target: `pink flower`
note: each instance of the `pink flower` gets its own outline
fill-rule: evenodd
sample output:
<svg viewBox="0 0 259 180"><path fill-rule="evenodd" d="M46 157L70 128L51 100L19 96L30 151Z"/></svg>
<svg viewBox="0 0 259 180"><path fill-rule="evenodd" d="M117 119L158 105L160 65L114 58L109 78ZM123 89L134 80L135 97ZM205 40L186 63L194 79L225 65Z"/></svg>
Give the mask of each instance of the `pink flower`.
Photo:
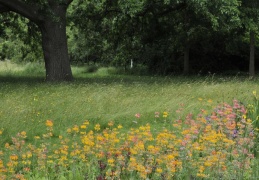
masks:
<svg viewBox="0 0 259 180"><path fill-rule="evenodd" d="M136 118L140 118L140 113L138 113L136 114L135 115Z"/></svg>
<svg viewBox="0 0 259 180"><path fill-rule="evenodd" d="M181 143L182 146L186 146L187 143L184 139Z"/></svg>

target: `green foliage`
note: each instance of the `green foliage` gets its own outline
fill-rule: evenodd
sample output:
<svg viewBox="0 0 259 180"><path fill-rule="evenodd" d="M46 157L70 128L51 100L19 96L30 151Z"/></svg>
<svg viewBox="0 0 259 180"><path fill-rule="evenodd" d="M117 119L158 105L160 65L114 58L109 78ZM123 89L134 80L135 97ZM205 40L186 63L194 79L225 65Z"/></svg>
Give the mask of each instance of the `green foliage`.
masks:
<svg viewBox="0 0 259 180"><path fill-rule="evenodd" d="M119 0L114 1L108 0L85 1L81 0L74 0L68 10L68 21L69 25L67 29L68 40L70 59L72 63L82 64L97 63L107 66L114 66L123 68L127 70L132 59L135 65L148 67L148 73L164 75L181 73L183 68L183 53L186 46L190 46L191 69L193 73L201 73L227 71L247 71L247 59L249 52L248 46L249 42L248 31L253 30L257 35L258 29L258 2L255 0L244 1L232 0L227 1L219 0L208 1L206 0L165 0L161 1L145 0L138 1L134 0L125 1ZM0 43L1 49L0 53L3 59L6 58L18 61L37 61L43 57L39 45L40 40L37 27L32 22L13 14L4 17L0 16L4 23L0 25L0 33L2 33ZM38 2L30 1L26 2L35 4L42 7L43 14L48 8L47 1L43 0ZM11 24L7 28L3 28L5 24ZM12 49L17 49L14 54L11 53Z"/></svg>
<svg viewBox="0 0 259 180"><path fill-rule="evenodd" d="M253 91L254 96L254 100L253 103L249 104L248 107L248 112L249 118L251 118L253 120L252 123L255 129L259 129L259 101L258 96L256 92L257 91Z"/></svg>
<svg viewBox="0 0 259 180"><path fill-rule="evenodd" d="M251 31L258 32L259 26L258 27L259 21L259 5L258 1L254 0L246 0L248 1L243 0L242 2L242 6L240 8L241 13L241 17L242 23L248 31Z"/></svg>
<svg viewBox="0 0 259 180"><path fill-rule="evenodd" d="M209 61L214 66L202 67L206 63L199 61L200 57L191 56L193 66L197 72L203 69L211 71L220 65L213 60L207 59L212 55L207 53L208 46L213 46L214 50L219 51L226 51L220 55L226 57L232 55L223 44L212 44L217 40L218 36L222 39L233 34L233 30L240 26L240 2L236 0L227 1L207 1L199 0L178 1L174 0L156 1L145 0L139 1L132 0L130 1L88 1L84 4L83 1L74 1L70 9L70 16L73 21L72 26L77 34L71 36L71 49L70 54L78 61L89 61L89 57L97 57L99 62L112 65L126 67L132 59L136 64L147 65L150 72L154 74L163 74L180 73L183 66L182 58L183 50L187 42L191 47L191 51L200 51L199 55L203 54L205 61ZM225 42L229 47L236 44ZM82 21L82 17L87 17L87 20ZM197 49L200 45L202 49ZM221 48L220 50L215 47Z"/></svg>
<svg viewBox="0 0 259 180"><path fill-rule="evenodd" d="M88 73L92 73L97 71L98 70L98 66L96 65L90 65L86 67L86 72Z"/></svg>
<svg viewBox="0 0 259 180"><path fill-rule="evenodd" d="M35 47L33 47L29 45L24 44L24 42L18 39L16 40L7 40L0 43L0 50L1 60L12 60L12 61L17 63L22 62L41 62L43 58L42 55L42 54L38 48L37 50L37 46ZM36 49L36 51L34 51L32 50Z"/></svg>
<svg viewBox="0 0 259 180"><path fill-rule="evenodd" d="M259 131L259 101L257 93L257 91L253 91L254 98L252 103L248 105L248 117L251 119L253 127L254 127L256 131ZM259 136L257 133L257 136L255 140L256 145L255 148L254 152L257 158L259 155Z"/></svg>
<svg viewBox="0 0 259 180"><path fill-rule="evenodd" d="M14 61L15 62L34 62L41 61L43 58L42 51L40 46L40 42L41 42L39 33L36 31L38 30L36 26L32 23L26 19L18 15L10 12L8 16L1 14L0 13L0 18L4 23L1 25L5 25L4 30L1 35L0 38L0 60L5 60L5 59Z"/></svg>

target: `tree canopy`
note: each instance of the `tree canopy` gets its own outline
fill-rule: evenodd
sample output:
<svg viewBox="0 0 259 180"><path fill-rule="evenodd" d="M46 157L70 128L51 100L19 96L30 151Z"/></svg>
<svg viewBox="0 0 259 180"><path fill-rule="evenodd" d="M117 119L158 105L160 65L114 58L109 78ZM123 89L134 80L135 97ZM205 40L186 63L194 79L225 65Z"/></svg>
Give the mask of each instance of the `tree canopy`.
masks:
<svg viewBox="0 0 259 180"><path fill-rule="evenodd" d="M36 2L32 0L0 0L0 8L2 24L0 26L0 54L2 58L29 60L40 58L42 51L44 56L46 69L46 80L72 80L72 75L69 63L87 63L91 62L106 65L127 68L132 60L135 66L145 68L150 74L162 74L197 73L241 71L248 72L253 75L252 69L258 66L256 62L258 45L256 40L258 35L259 6L257 0L231 0L227 1L219 0L140 0L98 0L94 1L88 0L41 0ZM16 56L7 54L12 45L21 48L22 55ZM25 44L18 46L10 43L18 39ZM38 47L41 43L43 51ZM68 48L66 39L68 36Z"/></svg>

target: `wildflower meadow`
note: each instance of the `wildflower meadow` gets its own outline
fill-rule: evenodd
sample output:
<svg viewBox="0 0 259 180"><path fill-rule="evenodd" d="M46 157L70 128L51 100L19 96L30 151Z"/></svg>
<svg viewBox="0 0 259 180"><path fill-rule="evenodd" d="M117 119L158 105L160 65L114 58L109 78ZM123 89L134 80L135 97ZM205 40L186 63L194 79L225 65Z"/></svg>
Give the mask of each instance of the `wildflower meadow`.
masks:
<svg viewBox="0 0 259 180"><path fill-rule="evenodd" d="M7 180L133 180L179 180L209 179L240 180L257 180L259 176L259 136L259 98L255 90L259 91L258 78L248 79L244 77L216 77L212 76L195 78L177 77L144 77L109 74L110 69L101 68L95 74L86 74L82 68L74 67L74 73L77 79L72 83L50 84L41 81L44 74L35 64L29 64L26 68L11 64L5 64L9 69L0 70L0 170L0 180ZM36 70L35 77L30 74Z"/></svg>
<svg viewBox="0 0 259 180"><path fill-rule="evenodd" d="M232 104L223 103L219 104L210 111L201 109L200 114L182 114L183 105L174 113L178 114L178 119L171 119L169 112L154 112L154 118L147 124L136 128L124 129L122 123L115 125L113 121L108 122L107 126L104 128L99 124L94 124L94 128L89 128L91 121L86 119L82 124L76 124L65 130L58 136L55 132L55 120L45 120L45 133L34 137L34 143L26 143L27 133L22 131L12 137L12 143L6 143L4 148L0 150L0 179L95 179L99 180L110 179L255 179L259 177L258 168L258 157L255 157L258 152L258 127L254 126L255 120L251 119L254 110L250 104L250 109L248 109L238 101L234 100ZM156 121L163 121L165 127L157 131L154 125ZM136 114L136 118L140 118L140 114Z"/></svg>

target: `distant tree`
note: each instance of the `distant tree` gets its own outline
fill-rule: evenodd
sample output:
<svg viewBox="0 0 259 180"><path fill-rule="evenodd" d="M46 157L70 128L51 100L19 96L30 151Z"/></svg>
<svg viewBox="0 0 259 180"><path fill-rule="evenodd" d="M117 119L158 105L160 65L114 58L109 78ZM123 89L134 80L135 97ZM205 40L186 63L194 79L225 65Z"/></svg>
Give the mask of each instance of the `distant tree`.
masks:
<svg viewBox="0 0 259 180"><path fill-rule="evenodd" d="M31 22L37 25L39 29L42 36L42 45L44 57L46 72L46 81L69 81L73 79L69 60L67 44L66 29L66 17L67 9L70 4L73 0L37 0L39 1L31 0L0 0L0 12L3 13L10 12L14 12L26 18Z"/></svg>
<svg viewBox="0 0 259 180"><path fill-rule="evenodd" d="M177 35L180 41L182 41L181 46L183 47L184 61L184 66L183 73L188 74L190 70L190 52L193 44L200 40L204 36L210 32L214 32L219 31L224 32L234 28L238 25L239 21L239 13L238 8L240 4L238 0L220 1L212 1L202 0L198 1L194 0L187 0L187 6L185 10L180 12L181 14L180 22L177 28L179 32Z"/></svg>
<svg viewBox="0 0 259 180"><path fill-rule="evenodd" d="M148 68L149 72L158 74L181 73L188 74L192 68L193 65L196 69L205 67L205 71L217 68L220 72L223 68L219 65L232 66L227 57L232 54L225 50L234 44L243 38L238 39L235 35L235 28L241 28L240 14L241 4L239 0L218 1L198 0L164 0L160 1L152 0L132 0L128 1L116 0L98 0L94 1L88 0L75 0L70 10L72 12L71 21L71 26L77 33L71 35L69 41L72 48L70 52L72 57L88 61L97 57L100 62L114 65L123 66L129 65L130 60L134 58L134 64L140 64ZM196 60L193 52L200 55ZM204 56L202 61L198 60L200 56Z"/></svg>
<svg viewBox="0 0 259 180"><path fill-rule="evenodd" d="M255 75L255 47L256 35L258 34L259 26L259 1L257 0L243 0L242 2L242 6L240 7L242 24L243 24L246 30L247 34L249 34L250 43L250 47L249 66L249 75L250 77L254 77Z"/></svg>

